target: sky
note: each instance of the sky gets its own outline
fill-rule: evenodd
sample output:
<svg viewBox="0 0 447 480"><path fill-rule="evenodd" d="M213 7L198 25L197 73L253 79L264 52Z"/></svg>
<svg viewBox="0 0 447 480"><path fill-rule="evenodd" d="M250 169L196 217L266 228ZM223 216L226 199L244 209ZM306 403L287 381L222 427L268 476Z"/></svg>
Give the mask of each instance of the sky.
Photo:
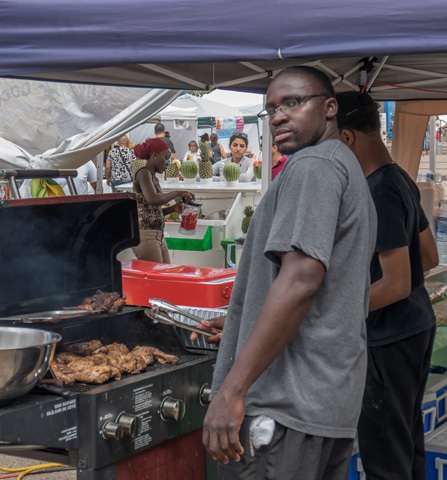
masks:
<svg viewBox="0 0 447 480"><path fill-rule="evenodd" d="M259 105L263 103L263 95L261 94L238 92L239 91L221 90L217 89L204 97L207 99L225 104L233 107L237 107L257 104Z"/></svg>

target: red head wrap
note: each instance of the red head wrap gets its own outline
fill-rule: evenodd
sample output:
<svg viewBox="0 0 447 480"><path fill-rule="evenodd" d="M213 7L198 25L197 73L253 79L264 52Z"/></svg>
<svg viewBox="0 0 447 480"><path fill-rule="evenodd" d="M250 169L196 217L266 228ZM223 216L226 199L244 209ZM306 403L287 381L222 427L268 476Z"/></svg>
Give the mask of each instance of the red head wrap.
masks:
<svg viewBox="0 0 447 480"><path fill-rule="evenodd" d="M143 144L139 144L134 147L134 152L136 156L141 159L149 159L152 154L161 152L169 149L168 145L160 138L154 138L150 139L147 139Z"/></svg>

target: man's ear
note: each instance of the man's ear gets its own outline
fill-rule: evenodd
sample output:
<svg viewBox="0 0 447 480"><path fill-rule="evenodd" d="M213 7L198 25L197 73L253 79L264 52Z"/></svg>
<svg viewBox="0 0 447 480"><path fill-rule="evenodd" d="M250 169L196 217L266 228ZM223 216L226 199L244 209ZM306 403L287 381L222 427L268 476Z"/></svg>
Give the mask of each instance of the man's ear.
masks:
<svg viewBox="0 0 447 480"><path fill-rule="evenodd" d="M355 140L355 136L353 131L349 129L342 129L340 133L341 140L348 146L352 146Z"/></svg>
<svg viewBox="0 0 447 480"><path fill-rule="evenodd" d="M338 104L335 98L331 97L326 100L326 106L327 110L326 117L328 120L332 119L337 115L338 109Z"/></svg>

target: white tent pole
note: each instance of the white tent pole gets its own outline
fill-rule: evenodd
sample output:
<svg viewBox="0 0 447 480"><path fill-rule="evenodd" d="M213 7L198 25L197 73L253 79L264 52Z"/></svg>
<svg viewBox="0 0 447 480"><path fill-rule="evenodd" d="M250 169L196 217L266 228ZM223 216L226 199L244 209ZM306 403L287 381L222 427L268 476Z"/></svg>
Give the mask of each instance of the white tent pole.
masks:
<svg viewBox="0 0 447 480"><path fill-rule="evenodd" d="M377 67L375 72L374 72L372 76L368 82L366 91L369 92L371 88L371 87L374 83L375 80L379 74L387 60L388 60L389 56L385 56Z"/></svg>
<svg viewBox="0 0 447 480"><path fill-rule="evenodd" d="M270 132L269 125L269 121L267 120L263 120L262 131L262 167L261 190L261 195L265 194L270 185L271 181L272 163L272 138ZM266 94L263 97L263 106L266 102Z"/></svg>
<svg viewBox="0 0 447 480"><path fill-rule="evenodd" d="M95 160L97 171L97 177L96 192L94 193L103 193L103 178L104 162L103 160L104 156L104 152L102 152L97 155Z"/></svg>
<svg viewBox="0 0 447 480"><path fill-rule="evenodd" d="M435 124L435 120L434 116L431 116L429 122L430 139L429 162L430 170L434 175L436 172L436 145Z"/></svg>

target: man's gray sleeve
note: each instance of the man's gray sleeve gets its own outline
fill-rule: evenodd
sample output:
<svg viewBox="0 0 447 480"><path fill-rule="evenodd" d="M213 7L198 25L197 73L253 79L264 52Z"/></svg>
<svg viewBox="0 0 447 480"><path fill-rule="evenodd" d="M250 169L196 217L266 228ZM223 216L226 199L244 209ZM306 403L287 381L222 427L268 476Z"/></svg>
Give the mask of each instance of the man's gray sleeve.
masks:
<svg viewBox="0 0 447 480"><path fill-rule="evenodd" d="M281 261L281 253L294 251L298 249L322 263L327 271L329 267L343 193L347 181L346 177L329 162L323 158L315 157L306 157L287 166L279 178L279 186L275 216L272 223L269 236L264 253L268 259L279 265Z"/></svg>

